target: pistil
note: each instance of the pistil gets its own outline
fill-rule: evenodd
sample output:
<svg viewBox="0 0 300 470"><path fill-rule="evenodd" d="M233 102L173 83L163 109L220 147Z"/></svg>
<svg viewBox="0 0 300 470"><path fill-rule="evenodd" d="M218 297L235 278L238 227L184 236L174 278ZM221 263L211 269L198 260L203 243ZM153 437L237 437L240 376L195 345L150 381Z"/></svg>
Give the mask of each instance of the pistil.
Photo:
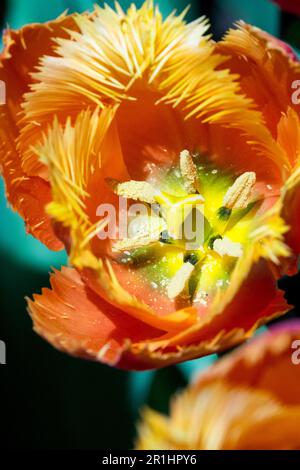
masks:
<svg viewBox="0 0 300 470"><path fill-rule="evenodd" d="M116 252L120 251L121 252L129 251L145 247L150 246L160 241L160 237L162 232L166 231L167 226L164 220L158 216L154 216L140 215L130 222L129 229L129 235L133 235L131 236L117 241L113 244L112 251Z"/></svg>

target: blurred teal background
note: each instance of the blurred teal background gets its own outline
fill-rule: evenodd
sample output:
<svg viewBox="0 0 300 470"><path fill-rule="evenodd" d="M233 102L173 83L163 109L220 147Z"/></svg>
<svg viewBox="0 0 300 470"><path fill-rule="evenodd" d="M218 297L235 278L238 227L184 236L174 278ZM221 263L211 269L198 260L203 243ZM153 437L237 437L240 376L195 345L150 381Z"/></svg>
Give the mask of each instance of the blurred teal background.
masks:
<svg viewBox="0 0 300 470"><path fill-rule="evenodd" d="M25 233L22 219L8 208L5 199L2 180L0 186L0 249L1 277L0 288L1 296L0 339L7 343L7 365L0 369L2 400L1 425L6 429L6 446L16 448L127 448L133 446L134 424L139 408L146 403L162 411L166 411L170 395L184 386L194 373L215 360L213 356L155 372L139 373L129 373L111 369L99 364L80 361L57 352L33 332L30 319L26 312L24 297L40 291L42 287L48 285L48 273L52 267L66 263L66 253L53 253L46 249L42 244ZM223 0L197 2L164 0L158 3L165 14L176 8L181 10L191 2L188 18L192 19L204 13L211 15L213 33L218 37L236 20L241 19L256 25L278 36L282 30L282 16L278 8L266 0L253 0L249 1ZM2 26L6 24L13 28L18 28L27 23L50 20L67 9L71 12L89 9L96 2L88 0L53 0L49 2L17 0L1 2L2 14ZM132 2L120 0L120 4L125 8ZM142 1L135 1L139 6Z"/></svg>

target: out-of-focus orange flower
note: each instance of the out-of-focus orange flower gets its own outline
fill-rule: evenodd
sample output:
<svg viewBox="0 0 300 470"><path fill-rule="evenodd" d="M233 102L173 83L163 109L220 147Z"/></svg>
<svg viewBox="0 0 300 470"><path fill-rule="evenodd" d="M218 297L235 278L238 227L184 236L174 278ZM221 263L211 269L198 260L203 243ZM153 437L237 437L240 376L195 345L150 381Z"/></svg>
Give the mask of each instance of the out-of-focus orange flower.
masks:
<svg viewBox="0 0 300 470"><path fill-rule="evenodd" d="M6 31L0 78L7 82L8 101L1 115L2 165L9 202L25 219L28 231L55 250L66 245L72 266L51 275L51 287L28 303L36 331L57 347L74 355L92 358L122 367L144 369L166 365L224 349L249 337L258 326L289 309L281 293L276 290L276 280L284 272L292 272L300 244L299 228L296 219L299 212L299 107L292 99L292 85L300 76L300 68L269 35L242 23L216 45L207 34L207 21L202 19L186 24L184 14L164 19L150 0L139 9L132 5L126 15L120 8L96 7L92 14L62 17L52 23L29 26L18 32ZM116 219L114 240L100 240L98 234L106 228L108 218L99 215L99 207L109 203L119 210L121 196L131 205L139 200L147 215L132 217L133 234L118 240L121 218ZM190 250L179 236L184 206L189 207L191 220L201 211L204 238ZM149 206L154 202L160 209L156 215L148 216Z"/></svg>
<svg viewBox="0 0 300 470"><path fill-rule="evenodd" d="M289 450L300 449L300 399L299 395L300 377L300 350L299 346L300 330L300 321L267 333L223 359L209 369L184 391L174 398L171 403L170 416L165 416L151 410L145 410L139 429L137 449L220 450L256 450L260 449Z"/></svg>
<svg viewBox="0 0 300 470"><path fill-rule="evenodd" d="M278 5L284 10L288 12L300 15L300 4L299 0L271 0Z"/></svg>

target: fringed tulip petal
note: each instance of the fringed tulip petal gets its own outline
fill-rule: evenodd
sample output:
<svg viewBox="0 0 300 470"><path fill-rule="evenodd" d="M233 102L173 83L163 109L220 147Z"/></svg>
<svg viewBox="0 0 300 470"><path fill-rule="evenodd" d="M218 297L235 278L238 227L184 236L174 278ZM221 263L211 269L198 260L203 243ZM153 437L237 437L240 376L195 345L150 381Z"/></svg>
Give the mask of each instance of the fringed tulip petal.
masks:
<svg viewBox="0 0 300 470"><path fill-rule="evenodd" d="M276 293L276 286L271 272L265 269L265 267L260 263L253 266L240 286L235 286L236 292L229 301L230 293L215 300L215 309L209 310L191 326L178 332L172 332L155 339L148 339L147 342L134 343L132 349L123 356L133 363L135 368L145 368L160 367L196 358L228 349L250 338L259 326L283 314L290 309L281 292Z"/></svg>
<svg viewBox="0 0 300 470"><path fill-rule="evenodd" d="M250 386L254 388L260 388L273 393L285 403L298 405L300 402L298 391L300 384L300 376L297 372L297 368L292 359L292 355L295 350L292 343L299 340L300 325L298 320L286 322L281 325L274 327L270 330L236 351L230 357L222 359L210 372L204 372L199 379L199 386L205 385L217 380L225 380L233 384L239 386ZM263 374L256 371L263 371Z"/></svg>
<svg viewBox="0 0 300 470"><path fill-rule="evenodd" d="M236 387L231 389L227 384L217 382L206 387L202 390L189 390L175 399L171 405L171 418L166 417L147 409L142 416L143 422L139 427L140 436L137 445L138 450L159 450L254 450L288 450L299 449L300 443L297 430L299 426L300 414L300 406L294 406L287 409L269 393Z"/></svg>
<svg viewBox="0 0 300 470"><path fill-rule="evenodd" d="M220 43L215 43L208 34L208 21L202 18L191 23L185 21L185 12L179 15L173 13L164 19L151 0L147 0L140 9L133 5L125 13L117 3L115 9L96 6L93 13L65 17L44 26L34 25L12 35L4 53L2 73L14 83L2 128L3 144L2 165L10 201L26 220L29 231L53 248L66 247L70 263L76 270L71 277L94 298L92 308L83 294L83 302L93 318L118 311L123 344L118 343L113 364L125 368L144 369L158 367L226 349L250 337L257 327L286 312L289 307L275 285L281 275L292 272L299 249L297 214L299 210L299 111L291 99L293 81L300 77L299 63L271 36L243 23L228 33ZM44 336L54 343L61 327L70 345L79 331L67 330L58 307L55 335L50 333L52 308L46 308L51 299L57 299L56 278L61 284L59 293L68 288L64 271L52 277L53 289L29 306L37 313L35 324L43 320ZM136 338L125 326L122 316L148 333ZM84 319L78 297L72 310L84 332ZM64 349L77 355L80 347L76 346ZM112 332L108 328L106 342Z"/></svg>
<svg viewBox="0 0 300 470"><path fill-rule="evenodd" d="M4 35L4 50L1 55L0 79L5 83L7 103L1 106L0 121L0 136L1 140L0 159L0 165L5 181L8 200L14 209L20 213L26 224L27 231L43 242L51 249L58 250L62 248L61 242L55 237L49 217L44 213L44 207L51 199L51 190L49 185L39 177L31 178L24 169L21 155L17 143L19 132L18 122L20 118L23 95L29 90L31 79L31 74L35 69L41 57L52 50L52 38L66 35L64 28L71 27L72 17L63 16L55 21L40 25L36 24L24 27L19 31L7 30Z"/></svg>
<svg viewBox="0 0 300 470"><path fill-rule="evenodd" d="M138 428L137 449L212 450L293 450L300 449L299 425L300 421L300 401L298 392L300 383L300 370L292 361L292 346L300 334L300 322L295 322L282 328L269 332L228 356L209 368L185 391L175 397L171 403L170 416L164 416L151 410L145 410Z"/></svg>
<svg viewBox="0 0 300 470"><path fill-rule="evenodd" d="M287 114L283 115L278 126L278 140L282 147L290 157L294 165L294 169L287 181L282 191L282 202L283 206L282 211L282 216L290 228L286 235L287 243L294 251L296 255L300 255L300 229L298 220L300 211L300 121L299 116L293 109L289 108Z"/></svg>
<svg viewBox="0 0 300 470"><path fill-rule="evenodd" d="M62 271L56 271L51 276L51 289L43 289L42 295L35 295L33 300L28 300L29 312L32 318L35 330L55 347L70 354L116 365L119 361L123 351L128 348L131 341L138 341L159 334L159 331L133 319L120 310L106 303L84 284L76 270L69 268L62 268Z"/></svg>
<svg viewBox="0 0 300 470"><path fill-rule="evenodd" d="M283 216L287 224L291 227L286 236L287 243L291 246L295 253L295 254L299 256L300 250L300 228L299 224L300 202L300 167L298 167L289 180L284 190L283 195Z"/></svg>
<svg viewBox="0 0 300 470"><path fill-rule="evenodd" d="M269 127L274 135L282 112L286 112L288 106L292 105L291 97L293 92L292 83L299 78L300 72L300 67L299 62L290 58L277 39L255 27L240 22L237 29L230 29L218 46L219 53L228 54L230 58L227 64L232 72L240 74L240 81L242 89L246 94L252 98L262 111ZM298 111L296 105L294 110Z"/></svg>
<svg viewBox="0 0 300 470"><path fill-rule="evenodd" d="M222 66L227 57L215 53L215 45L206 34L208 27L208 21L201 19L187 25L184 20L184 13L178 16L172 14L164 20L158 9L153 7L153 1L147 1L139 10L133 4L126 15L119 7L115 13L110 7L96 7L93 17L78 15L74 18L80 31L70 32L70 38L58 38L55 50L58 57L47 56L43 58L38 72L34 74L34 82L31 92L27 94L24 106L25 113L21 138L22 148L28 141L35 143L41 131L34 124L37 120L43 129L51 120L54 111L61 121L67 108L69 115L74 116L83 108L87 106L103 108L124 103L129 105L137 100L144 99L152 89L154 102L167 104L172 108L179 108L186 119L194 116L206 122L220 122L248 132L248 124L256 127L263 122L261 113L253 109L252 101L241 94L237 75L231 74ZM29 162L32 158L30 149L25 149ZM161 144L156 151L163 152L165 145ZM149 147L154 132L151 128ZM135 133L128 137L135 139ZM144 110L146 121L148 113ZM140 114L137 108L134 113Z"/></svg>

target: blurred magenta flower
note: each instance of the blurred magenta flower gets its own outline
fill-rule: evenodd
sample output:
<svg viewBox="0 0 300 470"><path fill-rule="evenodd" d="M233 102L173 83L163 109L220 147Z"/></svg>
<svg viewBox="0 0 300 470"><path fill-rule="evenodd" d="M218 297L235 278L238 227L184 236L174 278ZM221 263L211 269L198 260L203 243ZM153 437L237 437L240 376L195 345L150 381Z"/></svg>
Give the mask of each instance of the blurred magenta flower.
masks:
<svg viewBox="0 0 300 470"><path fill-rule="evenodd" d="M273 2L277 4L284 10L288 12L300 15L300 4L299 0L272 0Z"/></svg>

